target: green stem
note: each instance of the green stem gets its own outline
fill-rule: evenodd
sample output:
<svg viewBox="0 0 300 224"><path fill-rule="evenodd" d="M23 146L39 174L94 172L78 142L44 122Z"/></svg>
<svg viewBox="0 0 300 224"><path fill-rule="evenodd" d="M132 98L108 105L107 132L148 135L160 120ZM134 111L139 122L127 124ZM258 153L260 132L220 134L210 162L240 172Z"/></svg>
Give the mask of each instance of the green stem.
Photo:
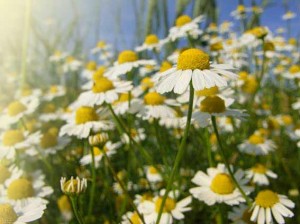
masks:
<svg viewBox="0 0 300 224"><path fill-rule="evenodd" d="M129 193L126 188L122 181L120 180L111 163L109 158L106 153L104 149L103 151L103 154L107 162L107 164L114 178L119 184L123 191L129 201L129 202L138 215L142 222L143 223L145 224L144 218L143 217L138 210L136 206L130 196Z"/></svg>
<svg viewBox="0 0 300 224"><path fill-rule="evenodd" d="M78 197L76 196L71 196L69 197L72 205L73 211L77 220L79 224L84 224L84 222L79 212L78 205Z"/></svg>
<svg viewBox="0 0 300 224"><path fill-rule="evenodd" d="M188 112L187 121L183 137L177 153L173 167L168 181L166 190L164 195L162 201L159 211L158 216L156 222L156 224L159 224L162 214L164 206L166 202L167 197L173 183L174 178L180 163L183 157L184 152L185 150L186 142L189 132L191 121L193 107L194 95L194 89L192 83L193 82L190 82L190 86L189 103Z"/></svg>
<svg viewBox="0 0 300 224"><path fill-rule="evenodd" d="M222 144L218 131L217 127L216 120L215 116L211 116L211 118L213 126L214 131L216 135L219 147L219 150L221 154L222 158L229 173L233 181L240 192L245 199L247 203L249 206L250 207L252 203L251 202L251 201L244 191L240 186L235 177L231 168L228 160L225 154L225 151Z"/></svg>
<svg viewBox="0 0 300 224"><path fill-rule="evenodd" d="M90 147L90 151L92 158L91 170L92 178L92 183L91 187L89 203L88 212L88 216L92 215L94 202L96 186L96 178L95 161L95 156L94 152L93 147Z"/></svg>

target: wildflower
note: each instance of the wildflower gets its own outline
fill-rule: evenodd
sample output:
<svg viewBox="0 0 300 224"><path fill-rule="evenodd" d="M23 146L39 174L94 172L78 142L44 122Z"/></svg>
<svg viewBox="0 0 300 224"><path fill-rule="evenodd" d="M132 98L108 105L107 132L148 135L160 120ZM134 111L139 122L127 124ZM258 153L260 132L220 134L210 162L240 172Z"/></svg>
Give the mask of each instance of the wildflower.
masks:
<svg viewBox="0 0 300 224"><path fill-rule="evenodd" d="M147 50L151 50L160 51L160 50L164 44L166 44L168 42L168 38L160 40L155 34L150 34L146 36L144 43L140 46L136 47L135 51L139 52Z"/></svg>
<svg viewBox="0 0 300 224"><path fill-rule="evenodd" d="M281 223L285 223L283 216L284 217L293 217L293 212L288 208L294 208L295 204L284 195L281 195L274 192L270 190L261 190L257 195L254 202L252 207L253 211L251 217L251 221L261 223L272 223L273 221L272 215L276 221L276 222Z"/></svg>
<svg viewBox="0 0 300 224"><path fill-rule="evenodd" d="M61 189L63 192L64 193L69 196L77 196L85 192L85 191L87 187L87 180L84 178L81 179L78 177L77 176L75 180L72 176L68 181L65 177L62 177L60 181Z"/></svg>
<svg viewBox="0 0 300 224"><path fill-rule="evenodd" d="M253 183L255 183L259 185L269 185L269 182L268 177L271 178L277 178L277 174L276 174L270 170L265 167L265 166L261 164L257 164L251 168L250 169L246 171L246 174L247 178L253 181Z"/></svg>
<svg viewBox="0 0 300 224"><path fill-rule="evenodd" d="M282 17L283 20L290 20L296 17L296 14L295 13L291 11L287 11Z"/></svg>
<svg viewBox="0 0 300 224"><path fill-rule="evenodd" d="M239 190L235 185L232 179L229 175L224 165L225 164L218 164L217 168L211 168L213 167L207 169L207 174L199 170L191 181L199 187L190 188L190 193L196 198L201 201L204 201L208 205L213 205L217 203L225 203L229 205L236 205L246 201L245 200ZM238 170L234 175L237 181L240 185L243 190L248 194L250 193L252 189L246 186L248 180L244 178L244 173L242 170Z"/></svg>
<svg viewBox="0 0 300 224"><path fill-rule="evenodd" d="M180 94L184 93L188 87L191 81L193 86L195 90L201 90L205 88L210 88L215 86L220 87L227 85L227 80L223 76L227 77L230 79L236 79L237 75L227 70L233 69L230 65L218 64L210 64L209 59L209 55L202 51L201 50L192 48L184 51L180 54L178 59L177 66L167 70L167 71L160 74L160 80L158 81L157 90L160 93L171 92L173 89L175 93Z"/></svg>

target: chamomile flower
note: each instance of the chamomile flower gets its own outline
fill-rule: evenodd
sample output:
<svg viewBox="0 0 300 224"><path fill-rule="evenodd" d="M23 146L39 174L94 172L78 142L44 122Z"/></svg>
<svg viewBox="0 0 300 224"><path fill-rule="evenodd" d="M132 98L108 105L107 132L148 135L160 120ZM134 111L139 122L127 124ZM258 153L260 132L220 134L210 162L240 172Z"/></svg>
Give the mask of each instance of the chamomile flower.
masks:
<svg viewBox="0 0 300 224"><path fill-rule="evenodd" d="M189 196L179 201L177 201L174 197L174 196L173 192L170 192L166 200L165 204L163 208L163 211L160 222L162 224L170 224L174 222L174 218L176 220L183 220L185 216L184 217L184 213L191 210L191 209L192 208L187 206L192 202L192 198L193 197ZM163 197L161 196L157 196L151 201L145 201L141 204L143 204L143 208L142 213L143 211L145 221L147 224L154 223L155 223L162 203ZM160 195L164 194L165 190L161 190Z"/></svg>
<svg viewBox="0 0 300 224"><path fill-rule="evenodd" d="M285 217L293 217L294 215L292 211L289 209L294 208L295 204L284 195L277 194L277 193L270 190L261 190L257 195L254 202L252 207L253 211L250 219L252 222L256 222L260 224L269 223L273 223L273 218L274 218L276 222L281 224L285 223L284 218Z"/></svg>
<svg viewBox="0 0 300 224"><path fill-rule="evenodd" d="M17 91L15 95L15 99L18 99L23 102L29 102L33 99L35 98L39 98L42 94L42 93L41 89L37 88L32 88L28 86L24 86Z"/></svg>
<svg viewBox="0 0 300 224"><path fill-rule="evenodd" d="M107 155L109 157L113 155L117 152L116 149L117 149L121 146L121 142L113 143L111 141L107 141L103 147L104 148L100 148L95 146L92 148L95 160L95 166L98 167L99 167L101 161L103 156L103 152L104 150ZM92 158L91 151L89 154L82 157L80 161L80 164L83 165L87 165L92 163Z"/></svg>
<svg viewBox="0 0 300 224"><path fill-rule="evenodd" d="M89 78L87 82L80 87L84 90L89 90L93 88L94 82L95 82L100 79L100 81L103 77L104 72L106 71L106 67L104 66L99 66L99 68L95 71L93 73Z"/></svg>
<svg viewBox="0 0 300 224"><path fill-rule="evenodd" d="M22 176L23 174L23 170L22 170L17 167L13 165L9 165L1 164L0 162L0 191L4 189L5 183L10 182L12 181L10 180L16 179Z"/></svg>
<svg viewBox="0 0 300 224"><path fill-rule="evenodd" d="M268 177L271 178L277 178L277 174L276 174L272 171L266 168L264 165L260 164L256 164L256 165L246 171L246 175L248 179L252 180L253 183L260 185L269 185L269 182Z"/></svg>
<svg viewBox="0 0 300 224"><path fill-rule="evenodd" d="M282 76L287 79L300 79L300 65L292 65L286 73L282 73L284 74Z"/></svg>
<svg viewBox="0 0 300 224"><path fill-rule="evenodd" d="M67 53L65 52L63 52L56 50L53 55L50 56L49 59L50 62L59 62L66 58L67 57Z"/></svg>
<svg viewBox="0 0 300 224"><path fill-rule="evenodd" d="M134 113L138 112L133 109L135 107L131 105L140 104L141 101L142 100L137 97L140 95L141 95L141 91L139 89L135 88L134 90L129 93L124 93L120 94L118 100L114 101L112 105L115 113L118 115L123 115L127 113Z"/></svg>
<svg viewBox="0 0 300 224"><path fill-rule="evenodd" d="M10 181L6 181L4 189L0 197L0 201L6 201L14 205L25 205L34 202L41 205L49 202L44 198L53 193L53 189L49 186L46 185L44 180L46 176L40 172L42 171L37 171L28 176L20 177L16 179L11 179Z"/></svg>
<svg viewBox="0 0 300 224"><path fill-rule="evenodd" d="M215 86L222 87L227 85L227 81L225 77L232 79L236 79L238 76L230 71L227 71L233 69L230 65L220 64L210 64L209 59L209 55L202 51L201 50L192 48L184 51L179 55L177 66L167 70L166 72L161 73L160 78L157 85L157 92L162 93L169 92L173 90L175 93L180 94L184 93L187 89L191 81L195 90L201 90L205 88L210 88Z"/></svg>
<svg viewBox="0 0 300 224"><path fill-rule="evenodd" d="M90 80L93 74L97 69L97 63L94 61L89 61L85 66L84 70L82 71L81 76L85 79Z"/></svg>
<svg viewBox="0 0 300 224"><path fill-rule="evenodd" d="M33 146L38 144L40 137L40 132L36 132L32 134L27 133L29 132L24 132L18 129L11 129L4 132L1 137L2 143L0 146L0 158L13 159L14 159L17 150L21 150L24 149L28 150L32 148Z"/></svg>
<svg viewBox="0 0 300 224"><path fill-rule="evenodd" d="M215 168L212 167L207 169L207 174L199 170L191 181L199 187L190 188L190 193L196 198L201 201L203 201L208 205L213 205L217 203L224 203L230 205L236 205L246 201L245 200L239 190L235 185L233 181L225 167L224 164L217 164L219 165ZM245 192L247 194L251 193L252 188L246 186L248 180L244 177L244 173L242 170L238 170L234 175L237 181Z"/></svg>
<svg viewBox="0 0 300 224"><path fill-rule="evenodd" d="M240 204L239 206L235 206L232 211L228 213L228 217L232 222L234 224L251 224L252 222L250 220L251 216L251 212L249 207L248 206L244 204Z"/></svg>
<svg viewBox="0 0 300 224"><path fill-rule="evenodd" d="M145 130L144 128L132 129L134 128L130 129L130 132L129 130L132 139L137 142L141 142L141 141L145 140L146 137ZM122 142L128 144L130 143L130 140L127 134L123 134L121 137Z"/></svg>
<svg viewBox="0 0 300 224"><path fill-rule="evenodd" d="M166 44L168 42L168 38L160 40L155 34L150 34L146 36L144 43L140 46L136 47L135 51L139 52L147 50L161 51L160 50L164 44Z"/></svg>
<svg viewBox="0 0 300 224"><path fill-rule="evenodd" d="M175 110L170 106L178 106L178 104L175 100L171 99L167 99L167 98L154 91L152 92L148 92L148 93L144 95L144 99L143 104L137 104L132 106L137 108L133 108L134 110L138 110L138 115L136 116L141 117L145 120L152 118L158 119L166 117L175 117Z"/></svg>
<svg viewBox="0 0 300 224"><path fill-rule="evenodd" d="M187 15L184 15L180 16L176 19L175 26L170 28L168 38L172 41L174 41L180 38L189 36L195 39L196 38L203 33L203 31L199 29L199 25L198 24L203 21L204 17L202 15L197 17L193 19L191 18Z"/></svg>
<svg viewBox="0 0 300 224"><path fill-rule="evenodd" d="M1 129L7 129L8 126L18 122L24 118L24 116L29 115L35 112L40 103L38 99L36 98L30 98L32 99L24 100L16 100L12 102L8 105L6 109L4 109L3 113L0 118Z"/></svg>
<svg viewBox="0 0 300 224"><path fill-rule="evenodd" d="M46 208L46 205L41 205L37 203L33 202L25 206L19 206L13 205L9 203L0 203L0 223L7 224L23 224L30 223L37 220L41 218Z"/></svg>
<svg viewBox="0 0 300 224"><path fill-rule="evenodd" d="M296 17L296 14L295 13L291 11L287 11L282 17L283 20L290 20Z"/></svg>
<svg viewBox="0 0 300 224"><path fill-rule="evenodd" d="M80 107L72 114L71 119L68 120L68 123L61 127L59 135L62 136L64 135L75 136L80 139L85 138L87 138L92 131L109 130L110 130L114 127L112 122L106 119L107 115L106 111L100 111L99 115L94 108L85 106L81 106L83 107Z"/></svg>
<svg viewBox="0 0 300 224"><path fill-rule="evenodd" d="M101 105L105 103L109 104L114 102L114 101L118 99L118 94L127 93L132 89L132 84L130 81L112 80L105 77L103 77L96 80L94 80L94 84L91 90L81 93L78 99L78 103L79 105L92 106Z"/></svg>
<svg viewBox="0 0 300 224"><path fill-rule="evenodd" d="M63 65L63 72L65 73L69 72L73 72L78 71L81 66L82 66L82 62L76 59L72 56L69 56L65 58L65 61Z"/></svg>
<svg viewBox="0 0 300 224"><path fill-rule="evenodd" d="M236 9L229 14L237 20L244 19L246 16L246 12L249 10L243 5L238 5Z"/></svg>
<svg viewBox="0 0 300 224"><path fill-rule="evenodd" d="M249 114L246 114L244 110L232 109L227 108L223 99L218 96L207 96L205 99L200 102L199 109L199 110L194 111L192 117L195 122L201 124L209 124L205 122L212 116L216 116L218 117L227 116L237 118L242 120L246 118Z"/></svg>
<svg viewBox="0 0 300 224"><path fill-rule="evenodd" d="M265 137L258 133L254 133L254 134L250 136L247 140L245 140L242 144L238 145L238 149L242 152L245 153L252 155L266 155L268 154L276 148L276 147L275 143L271 140L265 138Z"/></svg>
<svg viewBox="0 0 300 224"><path fill-rule="evenodd" d="M139 216L137 212L132 212L130 211L128 212L122 216L122 220L121 224L142 224L142 221Z"/></svg>
<svg viewBox="0 0 300 224"><path fill-rule="evenodd" d="M96 47L91 50L92 55L93 54L98 53L102 51L106 51L111 49L112 47L111 45L106 43L105 41L101 40L97 42Z"/></svg>
<svg viewBox="0 0 300 224"><path fill-rule="evenodd" d="M47 101L51 101L56 98L59 97L64 96L66 94L66 90L64 86L57 85L53 85L49 87L49 88L43 97L43 100Z"/></svg>
<svg viewBox="0 0 300 224"><path fill-rule="evenodd" d="M162 176L161 175L158 170L154 167L152 166L148 166L146 169L146 176L150 183L154 184L160 182L164 181L163 180Z"/></svg>
<svg viewBox="0 0 300 224"><path fill-rule="evenodd" d="M129 50L124 50L126 51L123 51L119 54L118 59L114 64L104 75L105 76L111 78L117 77L121 75L125 75L127 73L131 71L135 68L137 68L141 66L151 65L155 65L155 61L153 60L147 60L139 59L137 54L133 51Z"/></svg>

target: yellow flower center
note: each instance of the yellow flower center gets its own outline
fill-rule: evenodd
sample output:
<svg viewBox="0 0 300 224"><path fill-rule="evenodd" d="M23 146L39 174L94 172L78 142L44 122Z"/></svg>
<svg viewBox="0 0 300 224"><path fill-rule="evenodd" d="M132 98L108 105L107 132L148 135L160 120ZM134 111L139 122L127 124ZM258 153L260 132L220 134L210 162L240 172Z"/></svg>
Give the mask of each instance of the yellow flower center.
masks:
<svg viewBox="0 0 300 224"><path fill-rule="evenodd" d="M130 223L133 224L141 224L142 223L137 213L135 211L130 218Z"/></svg>
<svg viewBox="0 0 300 224"><path fill-rule="evenodd" d="M256 145L264 143L265 141L263 137L257 134L254 134L250 136L248 140L249 142L250 143Z"/></svg>
<svg viewBox="0 0 300 224"><path fill-rule="evenodd" d="M163 61L160 68L159 72L161 73L168 70L168 69L172 68L172 64L167 61Z"/></svg>
<svg viewBox="0 0 300 224"><path fill-rule="evenodd" d="M245 71L241 71L239 74L239 79L242 80L246 80L249 74L247 74L249 73Z"/></svg>
<svg viewBox="0 0 300 224"><path fill-rule="evenodd" d="M251 94L255 93L256 89L257 89L258 85L256 78L254 76L251 76L247 77L244 83L241 88L242 88L242 91L246 93Z"/></svg>
<svg viewBox="0 0 300 224"><path fill-rule="evenodd" d="M297 40L294 38L290 38L288 41L289 44L295 46L297 45Z"/></svg>
<svg viewBox="0 0 300 224"><path fill-rule="evenodd" d="M129 98L129 93L124 93L120 94L120 96L118 100L118 102L128 102Z"/></svg>
<svg viewBox="0 0 300 224"><path fill-rule="evenodd" d="M103 75L106 69L104 66L100 66L97 70L97 71L94 72L92 78L94 81L98 80L104 77L103 76Z"/></svg>
<svg viewBox="0 0 300 224"><path fill-rule="evenodd" d="M97 48L104 48L106 45L105 41L98 41L97 46Z"/></svg>
<svg viewBox="0 0 300 224"><path fill-rule="evenodd" d="M291 125L293 122L293 120L291 116L289 115L283 115L282 118L283 123L286 125Z"/></svg>
<svg viewBox="0 0 300 224"><path fill-rule="evenodd" d="M128 62L133 62L138 60L138 58L137 54L133 51L129 50L124 50L126 51L121 52L118 57L118 63L121 64Z"/></svg>
<svg viewBox="0 0 300 224"><path fill-rule="evenodd" d="M103 154L102 150L99 150L101 149L97 147L93 147L93 152L95 156L98 156Z"/></svg>
<svg viewBox="0 0 300 224"><path fill-rule="evenodd" d="M86 69L90 71L95 71L97 68L97 63L94 61L89 61L86 65Z"/></svg>
<svg viewBox="0 0 300 224"><path fill-rule="evenodd" d="M210 50L213 51L218 51L223 50L223 46L222 42L218 42L210 45Z"/></svg>
<svg viewBox="0 0 300 224"><path fill-rule="evenodd" d="M262 190L264 191L260 191L255 199L255 203L260 206L264 208L269 208L273 206L280 201L279 200L278 194L270 190Z"/></svg>
<svg viewBox="0 0 300 224"><path fill-rule="evenodd" d="M212 191L218 194L224 195L226 194L230 194L234 191L235 187L235 186L231 178L228 174L224 173L218 173L213 179L211 183L210 187Z"/></svg>
<svg viewBox="0 0 300 224"><path fill-rule="evenodd" d="M266 42L265 42L263 47L264 51L275 51L275 47L274 43L273 43L269 41L268 41Z"/></svg>
<svg viewBox="0 0 300 224"><path fill-rule="evenodd" d="M56 107L55 104L51 103L49 103L44 106L42 112L47 114L48 113L54 113L56 111Z"/></svg>
<svg viewBox="0 0 300 224"><path fill-rule="evenodd" d="M184 51L179 55L178 60L177 68L180 70L186 70L190 69L195 70L193 69L198 69L202 70L209 69L210 65L209 60L209 55L202 51L198 49L193 48Z"/></svg>
<svg viewBox="0 0 300 224"><path fill-rule="evenodd" d="M12 206L9 204L0 204L0 224L11 224L15 223L15 222L18 218L18 217Z"/></svg>
<svg viewBox="0 0 300 224"><path fill-rule="evenodd" d="M268 33L267 29L263 27L256 27L252 29L253 30L248 31L256 37L260 39L265 37Z"/></svg>
<svg viewBox="0 0 300 224"><path fill-rule="evenodd" d="M46 133L41 137L40 144L41 148L45 149L48 148L56 146L58 144L57 135L55 135L50 133Z"/></svg>
<svg viewBox="0 0 300 224"><path fill-rule="evenodd" d="M200 111L210 113L221 113L225 111L226 109L224 100L217 96L207 96L202 102L201 100L200 107Z"/></svg>
<svg viewBox="0 0 300 224"><path fill-rule="evenodd" d="M130 132L131 137L134 138L138 136L138 133L136 129L131 129Z"/></svg>
<svg viewBox="0 0 300 224"><path fill-rule="evenodd" d="M215 134L214 133L210 135L210 139L209 139L211 144L213 145L217 144L217 138Z"/></svg>
<svg viewBox="0 0 300 224"><path fill-rule="evenodd" d="M165 98L165 97L161 95L156 92L151 92L147 93L144 97L144 103L147 105L160 105L164 104Z"/></svg>
<svg viewBox="0 0 300 224"><path fill-rule="evenodd" d="M246 9L244 5L238 5L237 7L237 11L240 13L245 13Z"/></svg>
<svg viewBox="0 0 300 224"><path fill-rule="evenodd" d="M76 114L76 118L75 116L76 122L76 124L83 124L87 122L93 121L97 121L98 120L98 116L94 108L90 107L81 107L77 109Z"/></svg>
<svg viewBox="0 0 300 224"><path fill-rule="evenodd" d="M300 72L300 66L296 65L294 65L290 67L289 71L291 74L295 74Z"/></svg>
<svg viewBox="0 0 300 224"><path fill-rule="evenodd" d="M9 199L18 200L18 199L22 199L34 196L34 189L31 182L28 180L24 178L14 180L8 187L7 190L7 195Z"/></svg>
<svg viewBox="0 0 300 224"><path fill-rule="evenodd" d="M176 203L172 198L168 197L167 198L163 209L163 213L167 212L169 213L176 207ZM159 212L162 202L162 197L159 197L155 202L155 208L156 212Z"/></svg>
<svg viewBox="0 0 300 224"><path fill-rule="evenodd" d="M71 62L75 61L75 58L72 56L68 56L66 59L67 64L68 63L73 63Z"/></svg>
<svg viewBox="0 0 300 224"><path fill-rule="evenodd" d="M72 211L71 205L68 197L69 196L63 195L57 200L57 203L58 207L61 212L68 212Z"/></svg>
<svg viewBox="0 0 300 224"><path fill-rule="evenodd" d="M62 188L63 191L67 193L79 193L77 192L79 181L76 179L71 179L66 182L64 184Z"/></svg>
<svg viewBox="0 0 300 224"><path fill-rule="evenodd" d="M92 88L92 91L95 93L100 93L108 91L114 89L114 87L113 82L108 79L104 77L103 77L101 78L100 78L96 80L94 80L94 84Z"/></svg>
<svg viewBox="0 0 300 224"><path fill-rule="evenodd" d="M19 101L15 101L11 103L10 103L8 107L8 115L13 116L15 116L25 111L26 111L27 107L22 103Z"/></svg>
<svg viewBox="0 0 300 224"><path fill-rule="evenodd" d="M202 90L196 91L196 95L199 96L211 96L215 95L219 93L219 90L217 86L216 86L209 88L205 88Z"/></svg>
<svg viewBox="0 0 300 224"><path fill-rule="evenodd" d="M145 192L142 196L141 201L143 202L147 200L151 201L153 198L153 197L152 193L148 192L146 194Z"/></svg>
<svg viewBox="0 0 300 224"><path fill-rule="evenodd" d="M156 168L152 166L149 167L149 172L152 174L158 174L158 172Z"/></svg>
<svg viewBox="0 0 300 224"><path fill-rule="evenodd" d="M9 170L6 166L0 164L0 185L2 184L11 176L11 172Z"/></svg>
<svg viewBox="0 0 300 224"><path fill-rule="evenodd" d="M190 23L192 21L191 17L190 17L187 15L183 15L177 18L175 23L176 27L181 27L188 23Z"/></svg>
<svg viewBox="0 0 300 224"><path fill-rule="evenodd" d="M159 42L159 38L154 34L152 34L148 35L145 39L145 44L150 45L157 44Z"/></svg>
<svg viewBox="0 0 300 224"><path fill-rule="evenodd" d="M18 130L10 130L6 131L3 135L3 137L2 142L4 146L12 146L25 140L25 138L22 131Z"/></svg>
<svg viewBox="0 0 300 224"><path fill-rule="evenodd" d="M264 165L260 164L256 164L255 166L251 168L254 173L265 174L267 171L266 167Z"/></svg>
<svg viewBox="0 0 300 224"><path fill-rule="evenodd" d="M60 57L62 54L62 52L57 50L54 52L54 56Z"/></svg>
<svg viewBox="0 0 300 224"><path fill-rule="evenodd" d="M52 85L51 87L50 85L49 93L50 93L54 94L58 92L58 87L56 85Z"/></svg>
<svg viewBox="0 0 300 224"><path fill-rule="evenodd" d="M21 95L24 96L28 96L32 94L32 89L29 87L23 87L21 90Z"/></svg>
<svg viewBox="0 0 300 224"><path fill-rule="evenodd" d="M154 84L150 77L146 77L142 79L141 83L141 87L144 91L149 89L153 87L154 85Z"/></svg>

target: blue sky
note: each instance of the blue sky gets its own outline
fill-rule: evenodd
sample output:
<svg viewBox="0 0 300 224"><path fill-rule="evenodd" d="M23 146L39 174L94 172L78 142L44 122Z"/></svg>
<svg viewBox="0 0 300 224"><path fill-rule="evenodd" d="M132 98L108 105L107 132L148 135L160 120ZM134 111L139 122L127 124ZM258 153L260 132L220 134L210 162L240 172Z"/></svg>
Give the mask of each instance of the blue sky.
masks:
<svg viewBox="0 0 300 224"><path fill-rule="evenodd" d="M34 11L35 17L43 19L51 18L57 22L55 23L67 23L73 18L75 13L79 14L80 22L80 33L85 39L85 49L89 49L94 46L98 39L103 39L114 44L119 49L132 48L136 30L134 16L133 0L86 0L82 1L56 0L35 0ZM273 4L266 9L262 17L262 24L268 26L272 30L284 25L285 25L280 17L284 14L284 8L281 0L273 0ZM220 21L228 20L231 21L233 20L229 13L236 8L239 0L217 0ZM300 14L298 17L292 21L292 35L299 35ZM168 0L170 15L169 20L172 24L175 16L175 0ZM300 12L300 0L289 0L288 3L291 10L295 12ZM121 22L121 29L117 31L116 18L119 18ZM244 0L246 6L251 6L251 1L249 0ZM187 12L191 11L191 7L188 7ZM145 16L147 11L141 12ZM136 2L141 2L141 0L136 0ZM261 0L255 0L259 3Z"/></svg>

